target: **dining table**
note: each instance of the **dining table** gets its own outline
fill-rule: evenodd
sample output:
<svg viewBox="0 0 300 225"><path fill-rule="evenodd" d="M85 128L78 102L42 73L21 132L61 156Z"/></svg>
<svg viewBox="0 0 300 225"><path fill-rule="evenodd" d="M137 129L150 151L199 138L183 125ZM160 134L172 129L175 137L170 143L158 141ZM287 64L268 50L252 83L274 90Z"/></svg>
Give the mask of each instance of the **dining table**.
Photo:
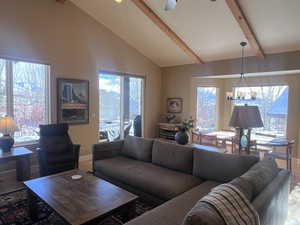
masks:
<svg viewBox="0 0 300 225"><path fill-rule="evenodd" d="M253 141L254 142L256 146L275 147L287 147L289 143L288 139L284 137L277 137L269 135L267 135L252 133L251 136L251 141ZM198 134L201 139L201 135L210 136L214 136L216 137L218 141L226 143L227 142L231 142L229 143L233 144L233 139L236 135L237 134L233 131L225 130L218 130L214 131L195 131L194 134Z"/></svg>

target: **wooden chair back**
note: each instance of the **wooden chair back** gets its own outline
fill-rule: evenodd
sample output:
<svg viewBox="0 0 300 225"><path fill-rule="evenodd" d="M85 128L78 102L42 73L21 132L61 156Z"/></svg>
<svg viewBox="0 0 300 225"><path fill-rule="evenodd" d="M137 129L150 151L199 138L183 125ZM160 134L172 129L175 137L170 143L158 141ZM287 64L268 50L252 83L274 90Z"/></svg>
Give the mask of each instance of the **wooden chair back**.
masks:
<svg viewBox="0 0 300 225"><path fill-rule="evenodd" d="M202 145L217 146L218 146L218 141L217 136L213 135L209 135L201 134L200 137L200 144Z"/></svg>

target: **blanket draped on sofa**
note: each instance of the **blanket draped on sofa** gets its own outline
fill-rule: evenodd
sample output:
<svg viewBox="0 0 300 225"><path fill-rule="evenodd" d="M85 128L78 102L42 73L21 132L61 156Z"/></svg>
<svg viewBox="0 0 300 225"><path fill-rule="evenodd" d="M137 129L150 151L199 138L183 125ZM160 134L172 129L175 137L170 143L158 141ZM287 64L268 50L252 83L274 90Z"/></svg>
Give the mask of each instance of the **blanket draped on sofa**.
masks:
<svg viewBox="0 0 300 225"><path fill-rule="evenodd" d="M221 215L227 225L260 225L260 222L258 214L254 208L249 201L239 189L234 186L230 184L223 184L216 187L206 196L199 201L201 202L205 202L213 206L217 212Z"/></svg>

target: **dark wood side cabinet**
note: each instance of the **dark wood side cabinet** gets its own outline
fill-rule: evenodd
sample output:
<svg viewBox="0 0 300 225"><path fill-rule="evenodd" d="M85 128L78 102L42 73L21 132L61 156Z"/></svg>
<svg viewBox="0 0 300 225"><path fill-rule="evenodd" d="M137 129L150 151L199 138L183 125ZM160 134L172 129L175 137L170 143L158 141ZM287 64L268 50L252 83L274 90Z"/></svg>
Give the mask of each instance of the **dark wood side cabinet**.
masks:
<svg viewBox="0 0 300 225"><path fill-rule="evenodd" d="M178 130L177 126L181 124L164 123L158 123L159 133L159 137L160 139L164 139L168 140L175 141L175 136Z"/></svg>
<svg viewBox="0 0 300 225"><path fill-rule="evenodd" d="M33 152L23 147L15 147L17 148L12 148L10 152L3 152L0 148L0 163L4 163L9 161L14 160L16 161L16 165L17 179L19 181L25 181L30 179L31 177L31 172L30 157L33 153Z"/></svg>

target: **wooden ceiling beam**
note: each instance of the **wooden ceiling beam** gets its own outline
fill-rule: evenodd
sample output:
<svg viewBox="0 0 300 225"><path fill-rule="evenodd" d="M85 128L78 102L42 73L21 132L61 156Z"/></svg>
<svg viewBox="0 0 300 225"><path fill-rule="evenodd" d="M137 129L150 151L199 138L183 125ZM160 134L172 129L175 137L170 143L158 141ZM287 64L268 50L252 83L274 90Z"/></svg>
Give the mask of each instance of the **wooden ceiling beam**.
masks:
<svg viewBox="0 0 300 225"><path fill-rule="evenodd" d="M197 64L202 64L204 63L198 55L181 39L167 24L165 24L159 16L143 1L145 0L132 0L132 1L148 18L155 24L171 39L187 54L193 58Z"/></svg>
<svg viewBox="0 0 300 225"><path fill-rule="evenodd" d="M234 17L238 23L244 34L250 45L258 58L264 58L265 56L263 51L253 31L239 4L237 1L238 0L226 0L226 2Z"/></svg>

